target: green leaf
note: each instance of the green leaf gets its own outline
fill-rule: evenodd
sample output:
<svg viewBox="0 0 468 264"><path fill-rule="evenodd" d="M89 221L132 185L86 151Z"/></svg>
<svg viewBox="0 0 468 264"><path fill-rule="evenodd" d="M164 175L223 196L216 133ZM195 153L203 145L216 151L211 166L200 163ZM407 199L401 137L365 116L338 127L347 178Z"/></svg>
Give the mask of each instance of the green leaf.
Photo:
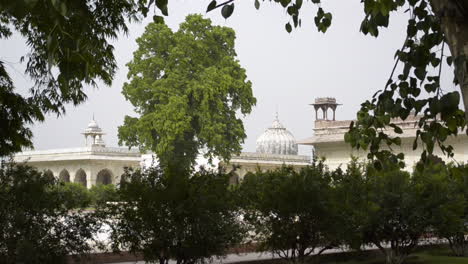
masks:
<svg viewBox="0 0 468 264"><path fill-rule="evenodd" d="M289 33L291 33L292 29L292 27L290 23L288 22L285 26L286 31Z"/></svg>
<svg viewBox="0 0 468 264"><path fill-rule="evenodd" d="M216 0L212 0L214 1L211 1L207 8L206 12L210 12L212 10L216 8L217 4Z"/></svg>
<svg viewBox="0 0 468 264"><path fill-rule="evenodd" d="M453 57L452 56L448 56L446 60L448 65L451 66L453 62Z"/></svg>
<svg viewBox="0 0 468 264"><path fill-rule="evenodd" d="M296 5L299 10L302 6L303 2L303 1L304 0L296 0Z"/></svg>
<svg viewBox="0 0 468 264"><path fill-rule="evenodd" d="M160 10L164 16L168 16L168 10L167 6L168 4L168 0L156 0L156 5Z"/></svg>
<svg viewBox="0 0 468 264"><path fill-rule="evenodd" d="M260 8L260 4L259 0L255 0L254 5L257 10Z"/></svg>
<svg viewBox="0 0 468 264"><path fill-rule="evenodd" d="M164 17L156 15L154 15L153 18L154 23L159 24L164 24Z"/></svg>
<svg viewBox="0 0 468 264"><path fill-rule="evenodd" d="M231 3L233 4L224 5L221 11L222 16L226 19L230 17L232 14L234 10L234 3Z"/></svg>

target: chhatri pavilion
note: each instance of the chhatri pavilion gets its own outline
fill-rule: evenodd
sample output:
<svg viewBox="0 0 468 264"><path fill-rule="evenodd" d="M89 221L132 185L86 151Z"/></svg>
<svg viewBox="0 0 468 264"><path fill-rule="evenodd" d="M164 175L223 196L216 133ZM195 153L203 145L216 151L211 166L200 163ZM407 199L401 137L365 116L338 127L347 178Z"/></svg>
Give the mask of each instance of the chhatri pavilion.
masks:
<svg viewBox="0 0 468 264"><path fill-rule="evenodd" d="M354 157L364 160L367 155L367 151L352 149L348 143L344 142L344 135L348 130L352 120L345 120L339 121L335 120L335 111L340 104L337 103L335 98L316 98L312 105L315 111L315 119L313 133L312 137L301 140L297 143L304 145L308 145L313 147L315 156L326 159L326 163L331 170L341 166L345 168L347 163ZM416 163L420 160L421 148L414 150L412 148L416 133L419 116L411 115L405 120L396 119L392 121L403 129L403 133L399 135L402 143L400 147L394 147L394 151L398 153L401 152L405 154L406 170L412 170ZM454 146L454 158L450 159L443 155L439 149L435 149L435 154L447 161L467 162L468 158L468 137L465 133L461 133L456 137L451 137L447 139L447 144ZM389 130L389 135L394 135L393 130ZM330 113L332 113L332 117L328 117Z"/></svg>

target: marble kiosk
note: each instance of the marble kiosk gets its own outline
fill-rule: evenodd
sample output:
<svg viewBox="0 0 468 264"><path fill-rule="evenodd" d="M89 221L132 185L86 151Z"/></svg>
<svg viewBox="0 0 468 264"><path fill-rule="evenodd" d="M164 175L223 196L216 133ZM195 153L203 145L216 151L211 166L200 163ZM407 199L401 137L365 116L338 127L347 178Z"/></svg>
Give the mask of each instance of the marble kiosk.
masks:
<svg viewBox="0 0 468 264"><path fill-rule="evenodd" d="M119 182L125 167L140 167L141 153L137 150L129 150L126 148L106 147L103 138L104 133L93 118L83 133L85 140L85 147L77 148L57 149L34 151L27 151L16 154L14 160L17 162L26 162L30 165L51 174L56 177L66 182L74 182L79 183L89 188L96 184L115 184Z"/></svg>
<svg viewBox="0 0 468 264"><path fill-rule="evenodd" d="M347 120L339 121L335 120L335 112L338 105L336 98L326 98L316 98L313 104L315 111L315 120L313 132L313 136L298 142L299 144L313 146L316 157L322 157L326 158L326 163L330 169L334 169L340 166L344 168L350 160L352 156L363 159L366 158L367 152L360 150L352 149L348 143L344 142L344 134L348 131L351 120ZM413 151L412 147L417 128L418 116L411 115L405 120L396 119L392 121L401 127L403 131L399 136L402 142L401 147L394 147L395 152L401 152L405 154L406 169L411 171L415 163L420 159L421 151L420 147ZM435 148L435 153L447 161L467 162L468 158L468 136L464 133L459 133L458 137L451 137L447 139L447 143L454 146L454 159L449 159L441 153L440 149ZM327 117L331 110L333 114L333 118ZM391 135L393 130L389 130Z"/></svg>

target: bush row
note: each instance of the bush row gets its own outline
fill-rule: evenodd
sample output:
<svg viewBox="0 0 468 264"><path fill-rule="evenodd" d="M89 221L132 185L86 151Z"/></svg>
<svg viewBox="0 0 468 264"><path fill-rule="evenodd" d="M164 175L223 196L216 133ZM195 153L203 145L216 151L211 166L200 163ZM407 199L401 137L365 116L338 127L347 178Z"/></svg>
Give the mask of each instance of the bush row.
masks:
<svg viewBox="0 0 468 264"><path fill-rule="evenodd" d="M62 183L25 165L3 165L0 171L0 263L59 263L66 254L84 255L99 246L116 252L125 251L143 255L146 261L164 264L173 259L182 264L198 263L225 254L227 249L246 243L255 243L260 251L268 251L292 263L303 263L329 249L344 247L358 250L370 245L377 247L386 257L388 263L402 263L425 237L446 238L456 255L466 256L468 245L468 166L448 166L438 161L420 167L411 174L390 163L377 170L373 166L353 160L345 169L329 170L322 161L314 161L311 165L301 169L287 167L247 174L239 184L229 184L230 173L202 169L196 172L171 171L158 168L125 172L117 189L111 185L98 185L89 190L77 184ZM110 239L103 245L95 240L105 225ZM95 210L83 210L90 207Z"/></svg>

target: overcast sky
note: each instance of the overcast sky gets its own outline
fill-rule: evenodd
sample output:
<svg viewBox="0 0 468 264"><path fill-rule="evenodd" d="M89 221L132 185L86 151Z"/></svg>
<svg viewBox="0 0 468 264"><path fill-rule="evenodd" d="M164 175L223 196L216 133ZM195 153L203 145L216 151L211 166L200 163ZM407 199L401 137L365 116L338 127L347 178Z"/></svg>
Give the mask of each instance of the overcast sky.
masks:
<svg viewBox="0 0 468 264"><path fill-rule="evenodd" d="M318 33L312 20L317 8L309 3L302 10L302 28L296 29L289 35L284 29L284 24L290 19L280 5L263 2L259 11L255 10L253 1L237 0L233 16L226 21L217 10L205 15L206 7L210 1L190 0L171 0L166 23L175 30L188 13L202 13L216 24L231 27L237 32L236 48L241 65L247 70L247 75L253 84L253 91L258 103L250 115L244 118L247 138L244 144L244 151L255 151L255 140L272 122L277 108L281 122L299 140L312 136L314 112L310 105L316 97L334 97L343 105L338 108L336 116L338 120L353 119L360 103L369 98L386 83L394 62L393 56L397 48L401 47L406 31L407 14L396 14L391 17L389 29L382 30L378 39L359 33L359 27L363 14L360 1L328 0L322 6L333 14L332 26L326 34ZM121 93L121 88L126 79L127 69L124 65L132 59L132 54L137 48L135 39L143 33L145 25L151 21L152 14L142 23L130 25L130 34L119 38L115 43L115 55L119 68L111 88L102 84L97 89L87 88L88 101L77 107L69 106L65 117L48 116L44 123L33 126L35 149L63 148L84 146L84 138L80 133L84 130L94 114L98 123L107 134L104 138L108 146L117 146L117 127L122 124L124 116L133 114L131 104L125 100ZM0 58L6 62L7 69L12 76L16 85L24 90L30 87L31 83L24 74L24 65L19 63L19 58L29 50L21 38L16 35L8 40L0 40ZM444 83L447 90L453 89L451 68L444 67ZM300 148L300 154L310 154L310 148L304 146Z"/></svg>

